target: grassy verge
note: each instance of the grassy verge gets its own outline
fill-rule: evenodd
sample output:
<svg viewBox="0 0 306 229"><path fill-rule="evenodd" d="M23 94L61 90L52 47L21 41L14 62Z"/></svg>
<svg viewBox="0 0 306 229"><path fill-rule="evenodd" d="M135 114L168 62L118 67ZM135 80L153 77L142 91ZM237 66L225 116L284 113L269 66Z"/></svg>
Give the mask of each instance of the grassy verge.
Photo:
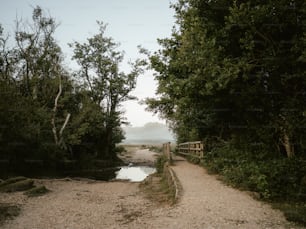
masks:
<svg viewBox="0 0 306 229"><path fill-rule="evenodd" d="M35 187L23 193L29 197L35 197L43 195L51 191L49 190L44 186L39 186Z"/></svg>
<svg viewBox="0 0 306 229"><path fill-rule="evenodd" d="M175 204L176 200L175 195L175 191L174 186L170 184L167 176L164 170L167 159L164 155L160 155L157 159L155 164L157 171L156 173L149 176L146 180L142 182L140 186L141 188L149 199L160 204L171 204L169 205Z"/></svg>
<svg viewBox="0 0 306 229"><path fill-rule="evenodd" d="M275 202L271 205L275 208L281 210L288 221L291 221L296 223L300 225L306 226L306 203L286 202Z"/></svg>
<svg viewBox="0 0 306 229"><path fill-rule="evenodd" d="M175 203L174 193L172 189L169 186L166 179L157 174L153 174L143 182L140 185L141 190L145 193L146 197L152 201L157 203L160 205L171 205Z"/></svg>

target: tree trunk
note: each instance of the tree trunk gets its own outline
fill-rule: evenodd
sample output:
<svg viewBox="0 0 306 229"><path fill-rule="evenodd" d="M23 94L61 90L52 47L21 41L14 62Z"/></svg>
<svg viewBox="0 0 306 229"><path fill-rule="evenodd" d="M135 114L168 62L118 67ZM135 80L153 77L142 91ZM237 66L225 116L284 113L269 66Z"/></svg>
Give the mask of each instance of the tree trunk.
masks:
<svg viewBox="0 0 306 229"><path fill-rule="evenodd" d="M289 136L288 135L285 131L284 133L283 137L283 141L282 142L286 152L288 158L291 158L295 156L294 149L295 148L291 145Z"/></svg>
<svg viewBox="0 0 306 229"><path fill-rule="evenodd" d="M52 126L52 130L54 138L55 144L59 146L60 145L63 143L63 132L67 125L69 121L71 115L72 114L68 113L65 119L65 121L62 126L58 134L55 122L58 105L58 101L62 93L62 85L61 78L59 75L59 90L57 96L56 96L54 104L53 113L51 121Z"/></svg>
<svg viewBox="0 0 306 229"><path fill-rule="evenodd" d="M52 117L51 122L52 126L52 130L54 138L55 144L58 145L59 143L59 141L56 127L55 120L58 104L58 101L60 96L62 92L62 89L61 78L59 75L59 90L54 102L53 114Z"/></svg>
<svg viewBox="0 0 306 229"><path fill-rule="evenodd" d="M69 112L66 117L65 121L61 128L59 132L59 139L60 139L58 143L59 145L63 143L63 132L66 127L67 123L68 124L71 114Z"/></svg>
<svg viewBox="0 0 306 229"><path fill-rule="evenodd" d="M288 127L290 126L285 116L281 115L280 114L280 119L281 117L283 123L281 129L282 137L281 141L284 147L288 158L291 158L295 156L294 150L294 146L292 145L291 144L290 135L288 133Z"/></svg>

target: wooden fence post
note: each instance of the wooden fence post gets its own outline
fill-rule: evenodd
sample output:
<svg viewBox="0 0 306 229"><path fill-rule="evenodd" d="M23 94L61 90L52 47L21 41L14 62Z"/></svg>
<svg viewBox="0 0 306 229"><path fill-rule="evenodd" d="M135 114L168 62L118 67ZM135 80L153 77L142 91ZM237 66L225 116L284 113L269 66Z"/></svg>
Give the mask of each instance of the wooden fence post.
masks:
<svg viewBox="0 0 306 229"><path fill-rule="evenodd" d="M171 148L170 146L171 142L166 142L168 143L164 143L163 146L163 154L166 156L167 160L171 162L172 161Z"/></svg>

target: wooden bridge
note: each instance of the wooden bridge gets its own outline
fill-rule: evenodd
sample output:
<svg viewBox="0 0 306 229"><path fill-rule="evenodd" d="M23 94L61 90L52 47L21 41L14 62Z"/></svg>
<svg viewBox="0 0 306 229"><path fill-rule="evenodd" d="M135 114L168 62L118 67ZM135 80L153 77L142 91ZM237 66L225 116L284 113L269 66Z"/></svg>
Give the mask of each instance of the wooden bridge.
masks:
<svg viewBox="0 0 306 229"><path fill-rule="evenodd" d="M196 158L202 159L204 155L204 143L201 141L195 141L193 142L188 142L182 143L177 146L177 153L182 155L187 156L198 157ZM167 160L172 160L171 151L170 142L168 142L163 144L163 151L164 155L169 159Z"/></svg>
<svg viewBox="0 0 306 229"><path fill-rule="evenodd" d="M187 142L179 144L177 148L177 153L182 155L196 157L200 159L202 159L204 155L204 143L201 141L197 141L193 142Z"/></svg>

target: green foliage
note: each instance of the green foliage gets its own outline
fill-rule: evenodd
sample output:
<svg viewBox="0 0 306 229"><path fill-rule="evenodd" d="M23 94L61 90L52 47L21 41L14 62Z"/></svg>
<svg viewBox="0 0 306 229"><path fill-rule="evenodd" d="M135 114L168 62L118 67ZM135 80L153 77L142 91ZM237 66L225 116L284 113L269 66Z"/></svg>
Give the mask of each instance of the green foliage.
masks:
<svg viewBox="0 0 306 229"><path fill-rule="evenodd" d="M238 149L229 144L225 144L222 146L214 147L213 150L206 152L204 155L203 165L211 172L220 174L222 179L227 183L237 188L254 192L257 192L261 198L272 202L275 207L283 211L288 220L300 223L305 225L306 182L306 160L302 158L286 158L280 157L276 158L271 156L271 153L262 151L253 151Z"/></svg>
<svg viewBox="0 0 306 229"><path fill-rule="evenodd" d="M132 71L128 74L119 71L119 65L123 60L123 53L116 50L119 45L115 43L112 38L104 36L106 27L102 22L98 22L99 28L99 33L88 39L86 43L75 42L69 45L74 48L74 58L80 66L80 70L76 74L80 76L82 80L81 88L87 91L87 102L89 106L95 106L95 114L90 108L88 115L90 115L89 120L94 119L93 115L99 116L95 125L87 125L94 129L88 133L94 133L94 136L88 136L88 140L90 139L96 142L100 141L104 143L98 149L94 150L99 158L107 157L111 158L115 158L115 144L123 141L123 133L120 127L122 119L121 114L118 110L122 102L134 98L128 94L136 87L136 77L142 72L141 67L142 63L139 61L132 65ZM93 132L100 129L100 136ZM85 132L81 128L80 132ZM99 138L95 140L96 136Z"/></svg>
<svg viewBox="0 0 306 229"><path fill-rule="evenodd" d="M201 163L200 162L200 158L193 156L187 156L187 160L192 163L197 164Z"/></svg>
<svg viewBox="0 0 306 229"><path fill-rule="evenodd" d="M225 181L237 187L248 190L258 192L262 198L271 200L302 201L306 201L305 182L304 182L306 171L306 161L298 158L293 159L281 158L276 159L270 158L270 159L258 157L255 152L247 152L236 149L229 145L225 145L205 154L204 160L203 164L212 172L221 174Z"/></svg>
<svg viewBox="0 0 306 229"><path fill-rule="evenodd" d="M158 153L162 153L162 149L163 150L161 146L151 145L149 148L150 151Z"/></svg>
<svg viewBox="0 0 306 229"><path fill-rule="evenodd" d="M283 211L285 216L287 220L296 222L304 226L306 226L306 204L296 203L282 203L280 204L274 204L275 207Z"/></svg>
<svg viewBox="0 0 306 229"><path fill-rule="evenodd" d="M29 179L25 179L27 180L22 180L12 183L4 185L0 187L0 192L11 192L22 191L27 190L33 188L34 181Z"/></svg>
<svg viewBox="0 0 306 229"><path fill-rule="evenodd" d="M165 164L168 160L166 156L165 155L161 155L159 156L158 156L155 162L155 166L158 174L162 174L164 169Z"/></svg>
<svg viewBox="0 0 306 229"><path fill-rule="evenodd" d="M23 193L29 197L35 197L43 195L51 191L49 190L44 186L39 186L35 187Z"/></svg>
<svg viewBox="0 0 306 229"><path fill-rule="evenodd" d="M147 54L151 68L156 71L155 77L158 82L157 97L147 99L148 110L158 113L168 122L176 135L179 143L202 139L205 143L205 157L203 163L213 172L222 174L225 181L241 188L258 192L264 199L275 200L299 201L305 203L306 148L305 143L306 135L305 120L306 67L305 62L306 38L306 4L305 0L285 1L252 1L220 0L216 1L206 0L181 0L171 6L175 9L177 21L170 38L159 39L160 50Z"/></svg>
<svg viewBox="0 0 306 229"><path fill-rule="evenodd" d="M27 174L32 176L52 171L58 174L63 173L59 170L66 160L74 161L81 168L87 168L93 165L93 160L117 160L115 145L125 139L121 126L123 119L120 107L123 102L133 98L129 93L135 88L137 76L142 72L143 61L137 61L131 64L132 69L130 73L121 72L119 68L120 64L123 60L123 52L117 50L118 46L111 37L104 36L106 27L99 21L99 32L83 44L76 42L70 46L74 48L74 58L81 68L78 72L71 73L66 70L63 61L63 54L54 36L57 26L54 18L47 16L41 8L38 6L33 9L32 21L28 22L17 20L14 39L15 43L6 36L0 24L0 160L7 161L9 169L2 175Z"/></svg>
<svg viewBox="0 0 306 229"><path fill-rule="evenodd" d="M127 151L124 146L120 145L118 146L116 146L115 151L120 154L121 153L127 152Z"/></svg>
<svg viewBox="0 0 306 229"><path fill-rule="evenodd" d="M172 6L176 12L177 21L171 37L159 40L162 49L152 54L148 54L150 67L156 71L155 78L159 83L157 92L158 98L147 99L148 110L158 113L169 122L179 142L217 138L235 143L237 147L241 147L262 144L273 154L277 153L291 157L295 154L299 156L305 156L305 126L305 108L304 97L306 85L305 76L306 69L304 51L306 46L305 31L305 1L300 0L294 1L263 2L259 1L232 1L182 0Z"/></svg>
<svg viewBox="0 0 306 229"><path fill-rule="evenodd" d="M13 219L14 217L18 216L21 210L20 207L14 205L8 204L6 204L0 203L0 227L3 224L5 220L9 219Z"/></svg>
<svg viewBox="0 0 306 229"><path fill-rule="evenodd" d="M20 176L18 177L13 177L6 180L0 183L0 187L2 187L6 185L14 183L20 181L28 179L25 177Z"/></svg>

